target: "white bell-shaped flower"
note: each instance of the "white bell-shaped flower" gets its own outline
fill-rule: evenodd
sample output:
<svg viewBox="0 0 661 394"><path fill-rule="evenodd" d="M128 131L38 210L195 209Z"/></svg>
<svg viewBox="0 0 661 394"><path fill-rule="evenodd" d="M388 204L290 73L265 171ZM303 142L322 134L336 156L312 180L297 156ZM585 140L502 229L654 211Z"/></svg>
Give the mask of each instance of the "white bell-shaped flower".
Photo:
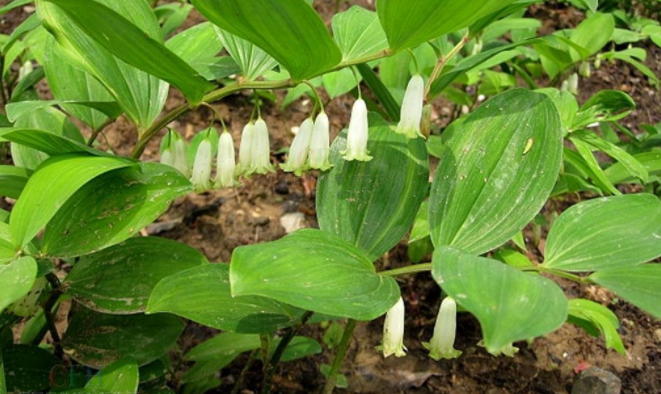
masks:
<svg viewBox="0 0 661 394"><path fill-rule="evenodd" d="M348 161L370 161L372 158L367 150L368 137L369 133L368 112L364 100L359 99L354 102L347 137L347 149L342 152L344 159Z"/></svg>
<svg viewBox="0 0 661 394"><path fill-rule="evenodd" d="M167 166L174 167L174 156L173 147L171 146L166 146L161 150L160 157L160 163Z"/></svg>
<svg viewBox="0 0 661 394"><path fill-rule="evenodd" d="M331 165L329 161L330 147L330 128L329 119L325 112L321 112L317 117L314 124L310 146L309 157L309 164L312 169L318 169L324 171L330 169Z"/></svg>
<svg viewBox="0 0 661 394"><path fill-rule="evenodd" d="M402 298L400 297L396 304L387 312L384 325L383 341L380 349L383 353L384 357L388 357L393 354L397 357L402 357L406 355L406 348L403 343L405 319L405 306Z"/></svg>
<svg viewBox="0 0 661 394"><path fill-rule="evenodd" d="M239 150L239 164L237 168L237 174L248 176L252 174L251 169L253 158L253 146L255 138L255 125L251 122L244 127L242 132Z"/></svg>
<svg viewBox="0 0 661 394"><path fill-rule="evenodd" d="M235 179L236 166L235 151L232 137L228 131L224 130L219 139L219 145L217 159L217 172L215 182L215 186L218 188L224 188L237 186L240 183Z"/></svg>
<svg viewBox="0 0 661 394"><path fill-rule="evenodd" d="M187 148L186 143L175 130L170 129L163 140L160 148L161 154L161 163L175 168L185 176L190 178L190 170L188 161Z"/></svg>
<svg viewBox="0 0 661 394"><path fill-rule="evenodd" d="M410 80L406 91L401 109L400 121L395 131L400 134L402 134L411 139L423 136L421 132L421 125L424 100L424 79L419 75L415 75Z"/></svg>
<svg viewBox="0 0 661 394"><path fill-rule="evenodd" d="M430 342L422 344L430 352L429 356L437 361L441 359L453 359L459 357L462 352L454 349L454 345L456 333L456 323L457 309L456 302L450 297L446 297L442 302L438 316L435 324L433 336Z"/></svg>
<svg viewBox="0 0 661 394"><path fill-rule="evenodd" d="M252 148L252 160L251 173L264 174L275 171L270 160L270 141L268 128L264 120L260 118L255 122L254 131L254 138Z"/></svg>
<svg viewBox="0 0 661 394"><path fill-rule="evenodd" d="M209 189L211 181L212 161L213 160L211 136L207 135L199 144L195 157L191 179L194 187L197 192L201 192ZM208 133L216 133L215 129L210 129Z"/></svg>
<svg viewBox="0 0 661 394"><path fill-rule="evenodd" d="M281 167L285 172L293 172L298 176L308 169L308 159L314 124L313 118L307 118L301 125L298 132L294 138L291 145L286 163L282 164Z"/></svg>

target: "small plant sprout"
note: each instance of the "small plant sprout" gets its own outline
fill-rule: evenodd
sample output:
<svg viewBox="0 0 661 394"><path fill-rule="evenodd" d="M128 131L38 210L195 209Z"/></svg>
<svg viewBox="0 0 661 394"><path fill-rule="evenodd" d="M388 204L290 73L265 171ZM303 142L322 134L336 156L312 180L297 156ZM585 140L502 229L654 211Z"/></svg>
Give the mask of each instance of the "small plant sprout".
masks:
<svg viewBox="0 0 661 394"><path fill-rule="evenodd" d="M347 141L347 149L342 152L344 159L348 161L370 161L372 158L367 150L368 137L369 133L368 113L365 101L360 98L354 102L350 123L348 128Z"/></svg>
<svg viewBox="0 0 661 394"><path fill-rule="evenodd" d="M251 173L264 174L270 172L275 172L270 160L270 143L268 127L265 121L261 117L255 122L254 131L254 136L252 148L252 154Z"/></svg>
<svg viewBox="0 0 661 394"><path fill-rule="evenodd" d="M403 343L405 320L405 306L402 298L400 297L396 304L387 312L385 319L382 345L378 348L383 352L384 357L388 357L393 354L397 357L402 357L406 355L406 348Z"/></svg>
<svg viewBox="0 0 661 394"><path fill-rule="evenodd" d="M191 182L198 193L209 189L210 187L212 164L213 157L212 150L211 133L218 133L215 129L211 127L206 131L206 135L199 145L195 157L192 174Z"/></svg>
<svg viewBox="0 0 661 394"><path fill-rule="evenodd" d="M219 139L219 145L217 159L217 172L215 182L215 188L225 188L237 186L240 183L235 179L236 166L234 145L232 137L229 132L225 129L222 133Z"/></svg>
<svg viewBox="0 0 661 394"><path fill-rule="evenodd" d="M415 75L410 80L406 90L401 110L400 122L395 130L397 133L402 134L411 139L423 136L421 132L421 126L424 97L424 81L421 75Z"/></svg>
<svg viewBox="0 0 661 394"><path fill-rule="evenodd" d="M323 110L317 117L314 124L310 146L309 159L309 164L312 169L316 169L324 171L330 169L331 165L329 161L330 147L330 130L329 119L325 112Z"/></svg>
<svg viewBox="0 0 661 394"><path fill-rule="evenodd" d="M247 177L253 174L251 170L253 161L253 146L255 138L255 126L253 122L250 122L244 126L241 137L239 152L239 164L237 168L237 174L239 174Z"/></svg>
<svg viewBox="0 0 661 394"><path fill-rule="evenodd" d="M314 126L314 122L312 118L307 118L301 125L292 142L287 159L286 163L280 165L284 172L293 172L298 176L302 175L309 167L308 164L308 159L313 130Z"/></svg>
<svg viewBox="0 0 661 394"><path fill-rule="evenodd" d="M430 351L429 356L435 360L446 359L453 359L459 357L462 352L454 349L454 345L456 333L456 323L457 309L456 302L450 297L446 297L442 302L438 316L435 324L433 336L430 341L423 343L423 346Z"/></svg>

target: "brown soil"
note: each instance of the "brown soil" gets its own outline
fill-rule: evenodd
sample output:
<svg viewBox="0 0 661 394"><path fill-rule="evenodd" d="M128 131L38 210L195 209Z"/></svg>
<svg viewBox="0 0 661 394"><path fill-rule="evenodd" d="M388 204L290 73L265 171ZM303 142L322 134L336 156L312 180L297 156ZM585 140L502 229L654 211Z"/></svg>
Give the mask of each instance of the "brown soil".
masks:
<svg viewBox="0 0 661 394"><path fill-rule="evenodd" d="M570 297L585 297L608 305L622 320L620 332L628 352L625 356L606 350L601 339L593 338L574 326L566 325L556 332L536 340L530 345L519 343L520 351L514 358L491 356L477 345L481 337L479 323L467 314L459 317L457 348L465 353L457 360L436 362L428 358L420 343L430 338L439 304L440 290L428 274L419 274L400 281L407 308L406 335L407 357L400 359L384 359L374 348L381 340L382 320L359 324L342 371L349 377L350 389L336 391L342 393L384 393L521 394L526 393L569 394L576 369L585 363L612 371L621 378L624 394L644 394L661 393L661 344L655 341L653 333L661 328L661 324L624 302L616 301L612 294L593 287L581 287L569 282L560 282ZM309 227L316 226L314 195L315 177L299 178L279 172L245 181L238 189L186 196L178 201L148 232L187 243L200 250L212 261L228 261L234 248L244 245L275 240L286 234L279 220L287 212L303 212ZM634 129L641 123L661 122L661 98L638 72L623 64L607 64L582 83L581 103L595 92L605 88L625 90L637 101L638 109L623 122ZM318 366L331 363L334 352L324 345L324 352L317 356L281 365L276 378L274 393L315 393L324 381ZM303 98L282 112L276 104L266 103L262 111L270 127L272 153L288 146L292 138L291 128L299 125L311 109L310 101ZM252 110L248 96L236 95L214 105L227 119L237 147L241 130ZM583 16L577 11L552 3L534 11L535 16L545 19L545 31L574 25ZM100 140L119 154L127 154L136 140L135 132L127 120L119 119ZM170 125L190 137L208 125L213 116L208 109L202 108L181 118ZM335 135L347 124L353 98L342 98L330 102L327 107ZM180 342L185 351L216 332L191 323ZM214 392L227 393L240 372L245 358L241 358L222 372L223 386ZM0 17L0 31L7 33L26 16L20 10ZM245 393L257 392L261 378L261 368L257 362L248 375ZM661 49L647 45L649 55L646 64L661 77ZM406 246L400 245L390 253L387 264L395 267L407 264ZM334 13L335 1L318 0L315 5L324 17ZM153 139L142 158L149 160L157 160L159 140ZM321 341L325 330L316 324L304 328L304 333ZM167 102L167 109L181 104L184 99L175 91ZM567 206L568 202L552 201L544 212ZM350 1L373 8L373 0ZM437 108L439 113L452 113L442 108ZM275 155L274 160L281 161L283 157ZM200 17L193 15L191 24ZM347 2L343 1L341 8L347 8Z"/></svg>

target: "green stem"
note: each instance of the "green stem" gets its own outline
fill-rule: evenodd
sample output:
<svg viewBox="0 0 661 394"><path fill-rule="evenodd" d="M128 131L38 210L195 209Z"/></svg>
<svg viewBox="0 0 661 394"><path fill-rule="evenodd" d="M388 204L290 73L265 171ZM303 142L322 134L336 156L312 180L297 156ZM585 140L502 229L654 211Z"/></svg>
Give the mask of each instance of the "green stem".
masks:
<svg viewBox="0 0 661 394"><path fill-rule="evenodd" d="M392 277L405 275L413 273L427 272L432 270L432 263L424 263L422 264L418 264L399 268L391 270L383 271L379 272L380 275L390 276Z"/></svg>
<svg viewBox="0 0 661 394"><path fill-rule="evenodd" d="M246 376L252 365L254 361L257 350L253 350L249 355L249 358L241 372L239 377L236 382L230 394L238 394L242 387Z"/></svg>
<svg viewBox="0 0 661 394"><path fill-rule="evenodd" d="M270 337L266 334L260 334L260 342L261 358L263 365L263 370L266 371L268 370L270 362L269 360L270 348Z"/></svg>
<svg viewBox="0 0 661 394"><path fill-rule="evenodd" d="M289 344L313 314L313 312L309 311L304 314L296 325L290 328L280 342L269 362L269 369L264 377L261 391L260 394L270 394L274 376L281 358Z"/></svg>
<svg viewBox="0 0 661 394"><path fill-rule="evenodd" d="M546 273L567 279L571 280L578 283L585 284L593 283L589 278L583 277L560 270L545 267L542 265L538 266L526 267L519 268L523 271L528 272L542 272Z"/></svg>
<svg viewBox="0 0 661 394"><path fill-rule="evenodd" d="M92 147L97 138L106 127L114 122L114 120L112 119L108 119L99 127L95 130L94 130L87 143L88 147Z"/></svg>
<svg viewBox="0 0 661 394"><path fill-rule="evenodd" d="M342 364L346 356L347 351L356 326L356 321L352 319L349 319L343 333L343 335L336 354L323 391L323 394L332 394L336 385L337 379L337 375Z"/></svg>
<svg viewBox="0 0 661 394"><path fill-rule="evenodd" d="M458 54L461 49L470 41L472 37L467 33L453 48L446 56L441 56L437 64L432 72L425 88L424 95L426 101L428 101L430 91L434 81L439 77L441 73L448 61Z"/></svg>
<svg viewBox="0 0 661 394"><path fill-rule="evenodd" d="M53 313L53 309L62 293L60 287L60 279L52 272L46 275L46 277L52 288L50 296L43 306L44 314L55 349L54 354L57 358L61 359L64 353L61 344L61 340L59 334L55 325L55 321Z"/></svg>
<svg viewBox="0 0 661 394"><path fill-rule="evenodd" d="M6 383L5 375L4 370L3 354L2 350L2 346L0 346L0 394L7 394Z"/></svg>

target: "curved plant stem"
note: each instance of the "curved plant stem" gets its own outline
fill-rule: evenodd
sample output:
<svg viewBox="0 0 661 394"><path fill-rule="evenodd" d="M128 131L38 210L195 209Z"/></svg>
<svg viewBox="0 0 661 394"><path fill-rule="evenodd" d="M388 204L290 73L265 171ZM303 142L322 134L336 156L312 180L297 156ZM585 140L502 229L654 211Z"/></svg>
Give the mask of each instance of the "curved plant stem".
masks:
<svg viewBox="0 0 661 394"><path fill-rule="evenodd" d="M290 328L280 342L269 362L269 367L264 377L260 394L270 394L274 375L281 358L289 344L314 313L310 311L307 311L296 325Z"/></svg>
<svg viewBox="0 0 661 394"><path fill-rule="evenodd" d="M337 375L342 364L346 356L347 351L356 326L356 321L352 319L349 319L345 328L336 354L333 361L326 383L324 387L323 394L331 394L334 390L337 380Z"/></svg>
<svg viewBox="0 0 661 394"><path fill-rule="evenodd" d="M97 138L104 129L115 121L114 119L107 119L102 125L95 130L94 130L87 143L87 146L92 147Z"/></svg>
<svg viewBox="0 0 661 394"><path fill-rule="evenodd" d="M385 271L379 272L380 275L391 276L400 276L410 274L412 273L427 272L432 270L432 263L424 263L422 264L417 264L413 265Z"/></svg>
<svg viewBox="0 0 661 394"><path fill-rule="evenodd" d="M62 359L64 353L61 344L61 340L55 324L54 317L52 312L61 294L60 283L60 279L52 272L46 275L46 278L50 284L52 289L50 296L43 306L44 314L54 346L54 354L57 358Z"/></svg>
<svg viewBox="0 0 661 394"><path fill-rule="evenodd" d="M238 394L242 387L246 376L252 365L254 361L257 350L253 350L249 355L249 358L241 372L239 377L236 382L230 394Z"/></svg>
<svg viewBox="0 0 661 394"><path fill-rule="evenodd" d="M430 91L434 81L439 77L446 64L450 60L471 40L471 36L467 33L452 49L447 55L440 57L439 61L432 72L425 88L424 95L426 101L428 101Z"/></svg>

